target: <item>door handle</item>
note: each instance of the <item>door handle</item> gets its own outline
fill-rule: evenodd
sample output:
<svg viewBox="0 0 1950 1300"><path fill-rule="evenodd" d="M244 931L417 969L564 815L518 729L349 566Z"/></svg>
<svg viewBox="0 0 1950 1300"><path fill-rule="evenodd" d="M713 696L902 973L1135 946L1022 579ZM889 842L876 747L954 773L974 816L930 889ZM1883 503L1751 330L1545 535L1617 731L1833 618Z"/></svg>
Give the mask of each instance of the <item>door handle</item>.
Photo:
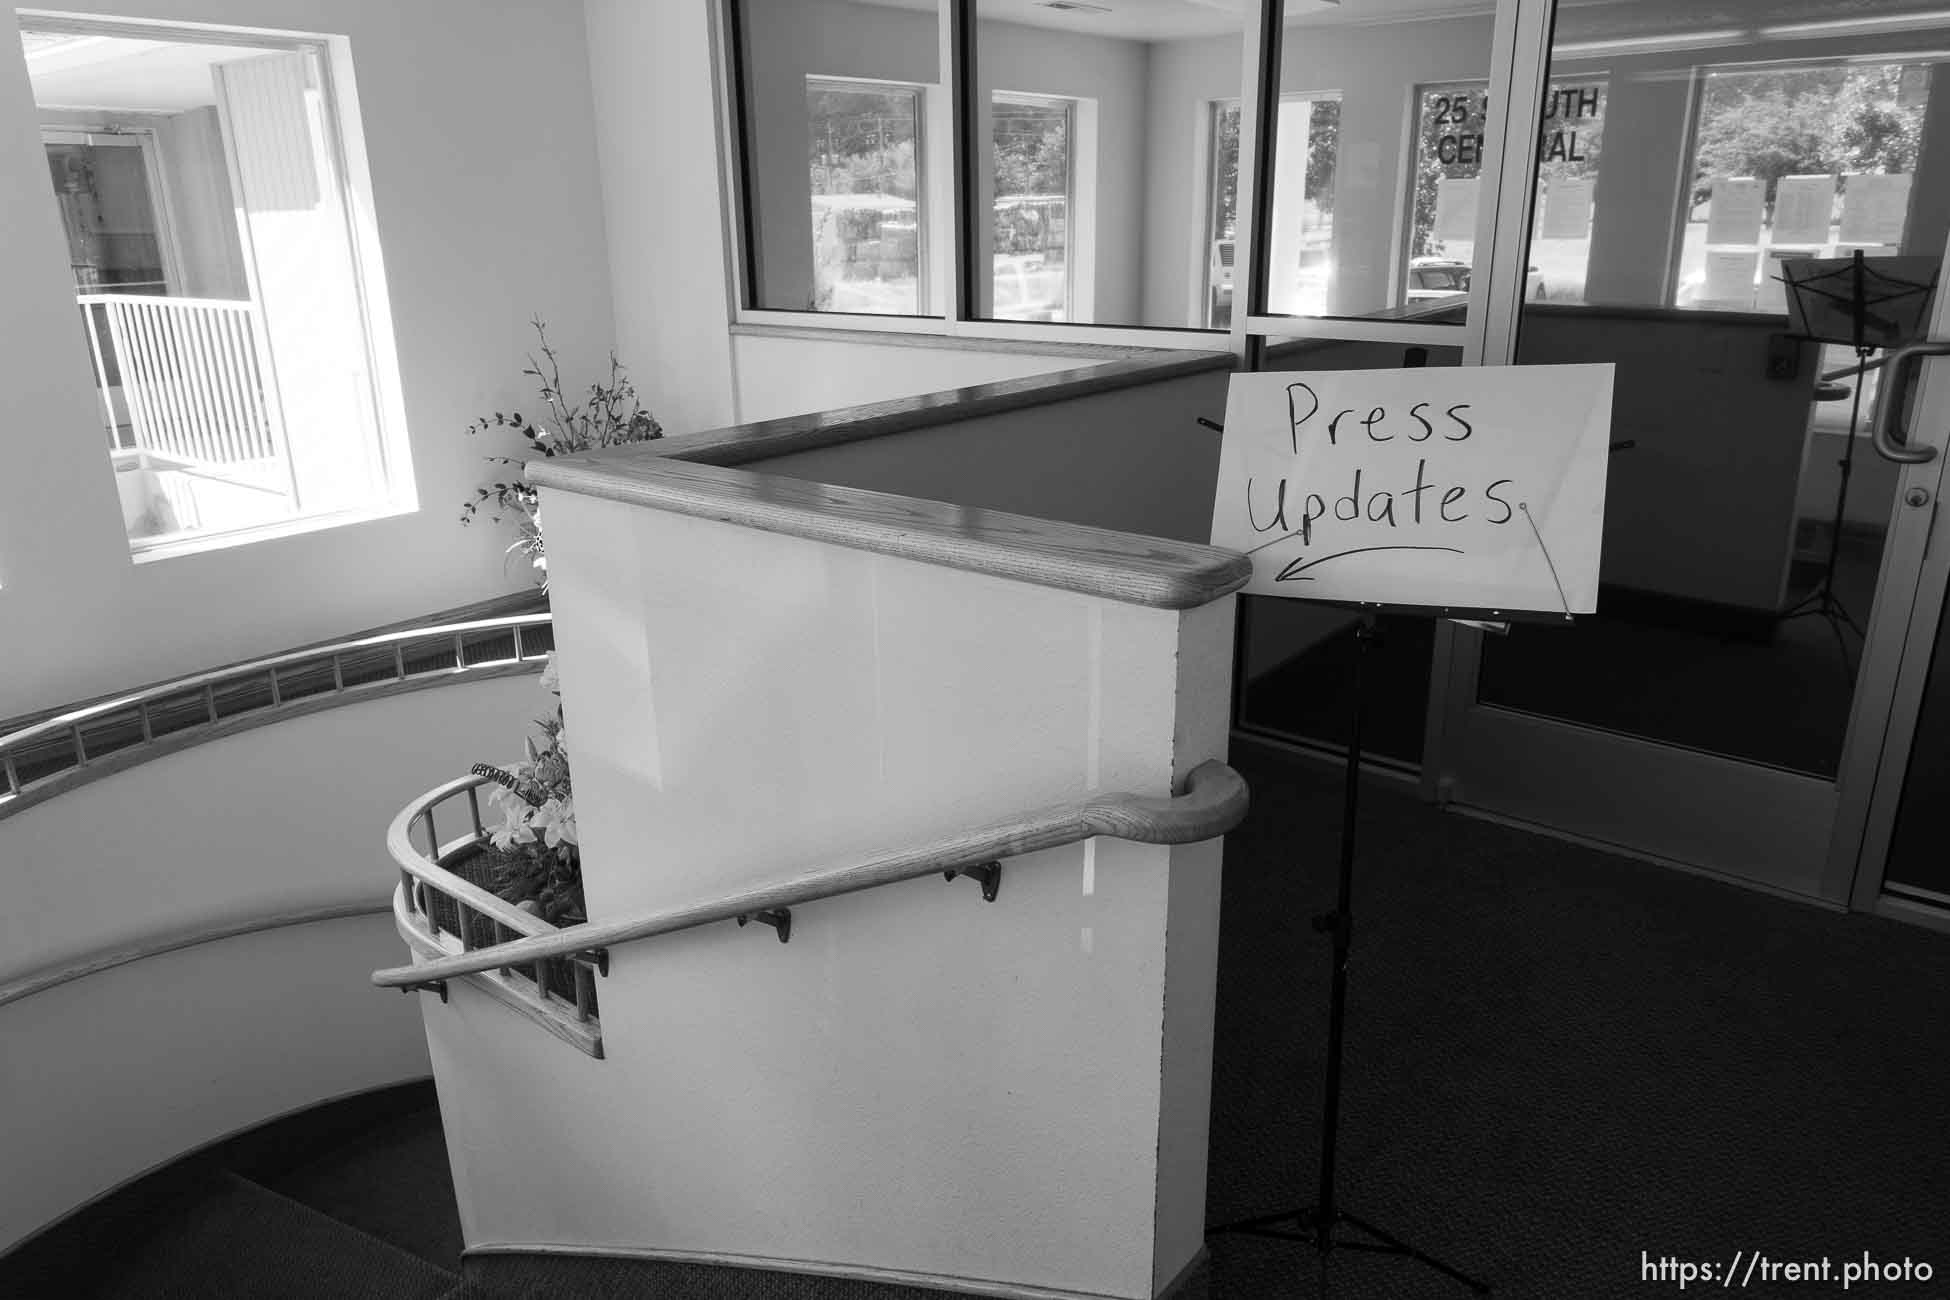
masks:
<svg viewBox="0 0 1950 1300"><path fill-rule="evenodd" d="M1950 355L1950 340L1912 344L1896 350L1887 357L1872 416L1871 430L1874 450L1886 459L1899 464L1921 464L1936 459L1938 448L1927 446L1910 446L1906 439L1898 441L1893 435L1900 420L1901 403L1911 367L1927 357Z"/></svg>

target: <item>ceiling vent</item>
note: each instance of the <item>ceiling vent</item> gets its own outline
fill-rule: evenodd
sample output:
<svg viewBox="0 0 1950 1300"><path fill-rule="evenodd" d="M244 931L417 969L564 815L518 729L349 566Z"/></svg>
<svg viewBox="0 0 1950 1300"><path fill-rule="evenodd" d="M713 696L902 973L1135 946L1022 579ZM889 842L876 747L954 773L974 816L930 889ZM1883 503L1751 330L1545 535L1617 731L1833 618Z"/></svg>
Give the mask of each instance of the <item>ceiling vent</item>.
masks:
<svg viewBox="0 0 1950 1300"><path fill-rule="evenodd" d="M1108 13L1113 11L1109 6L1083 2L1083 0L1037 0L1037 7L1063 12Z"/></svg>

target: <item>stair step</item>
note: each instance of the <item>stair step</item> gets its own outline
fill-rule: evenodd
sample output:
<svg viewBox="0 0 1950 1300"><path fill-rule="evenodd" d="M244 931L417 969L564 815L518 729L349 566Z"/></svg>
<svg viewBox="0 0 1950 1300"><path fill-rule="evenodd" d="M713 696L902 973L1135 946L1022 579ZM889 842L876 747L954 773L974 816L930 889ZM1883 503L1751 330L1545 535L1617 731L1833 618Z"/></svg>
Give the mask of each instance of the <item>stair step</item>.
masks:
<svg viewBox="0 0 1950 1300"><path fill-rule="evenodd" d="M885 1282L772 1270L662 1260L586 1255L487 1252L468 1256L462 1271L463 1283L454 1300L639 1300L651 1296L659 1300L957 1300L963 1293Z"/></svg>
<svg viewBox="0 0 1950 1300"><path fill-rule="evenodd" d="M426 1106L382 1124L302 1166L258 1179L271 1189L450 1272L460 1271L463 1240L445 1140L437 1106Z"/></svg>
<svg viewBox="0 0 1950 1300"><path fill-rule="evenodd" d="M179 1216L117 1260L97 1288L85 1293L107 1300L344 1300L438 1300L453 1291L458 1278L422 1259L232 1172L213 1177L203 1194L188 1203Z"/></svg>

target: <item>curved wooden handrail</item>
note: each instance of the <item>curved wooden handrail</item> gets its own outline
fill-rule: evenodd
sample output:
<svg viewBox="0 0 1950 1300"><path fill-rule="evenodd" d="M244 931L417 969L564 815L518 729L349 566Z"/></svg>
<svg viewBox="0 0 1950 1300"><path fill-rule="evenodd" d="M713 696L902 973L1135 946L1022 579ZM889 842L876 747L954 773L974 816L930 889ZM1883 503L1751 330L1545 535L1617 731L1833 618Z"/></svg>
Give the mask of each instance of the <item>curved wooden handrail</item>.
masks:
<svg viewBox="0 0 1950 1300"><path fill-rule="evenodd" d="M480 820L478 804L470 792L488 783L488 778L472 774L446 783L421 796L398 814L388 828L387 847L398 867L449 897L466 904L470 910L526 937L557 934L557 927L472 884L444 868L447 862L477 846L486 834ZM433 807L461 793L470 793L471 833L441 844L431 817ZM428 825L430 857L411 841L411 828L417 821Z"/></svg>
<svg viewBox="0 0 1950 1300"><path fill-rule="evenodd" d="M540 671L547 653L522 644L522 630L551 627L551 614L537 613L418 626L295 650L181 677L66 710L0 736L0 820L93 780L162 756L263 725L333 707L449 683ZM73 761L48 775L23 781L16 758L64 734L72 738ZM90 725L131 715L127 725L140 728L141 738L98 756L90 756L83 735ZM180 701L202 693L205 715L197 721L154 736L150 708L164 701ZM406 649L413 644L451 640L455 646L454 667L407 673ZM371 681L344 683L344 660L351 655L392 648L392 671ZM516 657L471 664L464 660L469 637L512 633ZM290 700L281 699L277 682L280 672L305 669L332 673L331 685ZM270 705L228 714L220 713L217 702L224 690L269 682Z"/></svg>
<svg viewBox="0 0 1950 1300"><path fill-rule="evenodd" d="M205 944L271 930L387 912L388 906L364 901L274 913L163 936L90 953L0 984L0 1007L84 977L150 958Z"/></svg>
<svg viewBox="0 0 1950 1300"><path fill-rule="evenodd" d="M467 953L375 972L372 981L382 987L405 987L617 945L765 911L797 905L1104 836L1157 844L1189 843L1219 836L1238 824L1247 811L1248 793L1244 780L1229 766L1213 759L1191 771L1184 794L1169 798L1121 794L1098 795L978 827L925 845L886 852L862 862L813 869L779 882L749 888L712 902L675 907L620 920L580 925Z"/></svg>

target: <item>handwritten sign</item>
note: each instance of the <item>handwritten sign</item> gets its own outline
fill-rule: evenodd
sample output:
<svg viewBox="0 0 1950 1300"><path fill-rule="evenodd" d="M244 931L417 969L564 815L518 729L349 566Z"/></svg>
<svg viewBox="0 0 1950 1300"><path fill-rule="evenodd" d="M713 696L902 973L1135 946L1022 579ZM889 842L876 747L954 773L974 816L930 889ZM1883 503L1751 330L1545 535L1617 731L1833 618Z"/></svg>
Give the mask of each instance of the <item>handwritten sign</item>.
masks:
<svg viewBox="0 0 1950 1300"><path fill-rule="evenodd" d="M1595 612L1613 385L1611 364L1262 373L1231 377L1212 531L1212 543L1248 553L1255 564L1250 593L1330 601L1459 610L1543 612L1561 616Z"/></svg>

